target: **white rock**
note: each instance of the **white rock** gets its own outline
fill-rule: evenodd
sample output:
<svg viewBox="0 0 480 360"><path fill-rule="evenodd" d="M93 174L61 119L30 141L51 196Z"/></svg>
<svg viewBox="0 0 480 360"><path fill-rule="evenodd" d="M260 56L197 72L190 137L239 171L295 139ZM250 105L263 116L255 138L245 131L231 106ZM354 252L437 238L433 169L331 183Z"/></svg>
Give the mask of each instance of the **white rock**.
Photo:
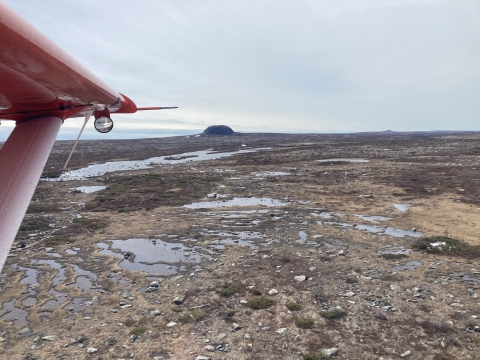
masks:
<svg viewBox="0 0 480 360"><path fill-rule="evenodd" d="M207 345L203 348L208 351L213 352L215 351L215 346L211 345Z"/></svg>
<svg viewBox="0 0 480 360"><path fill-rule="evenodd" d="M327 356L332 356L337 355L339 351L338 348L331 348L329 349L322 349L321 348L320 353Z"/></svg>
<svg viewBox="0 0 480 360"><path fill-rule="evenodd" d="M395 292L397 293L402 292L402 288L400 286L396 285L390 285L390 289Z"/></svg>
<svg viewBox="0 0 480 360"><path fill-rule="evenodd" d="M297 281L302 282L306 280L308 278L304 275L299 275L301 276L296 276L293 278Z"/></svg>
<svg viewBox="0 0 480 360"><path fill-rule="evenodd" d="M56 340L57 336L53 335L49 336L45 336L41 338L41 340L46 341L52 341Z"/></svg>
<svg viewBox="0 0 480 360"><path fill-rule="evenodd" d="M400 355L402 357L406 357L413 354L412 353L409 349L408 351L405 352Z"/></svg>
<svg viewBox="0 0 480 360"><path fill-rule="evenodd" d="M87 348L87 351L86 349L87 354L93 354L98 352L98 349L91 347L92 348Z"/></svg>
<svg viewBox="0 0 480 360"><path fill-rule="evenodd" d="M352 297L356 295L354 292L350 291L346 293L345 296L348 297Z"/></svg>
<svg viewBox="0 0 480 360"><path fill-rule="evenodd" d="M268 291L268 294L271 295L277 295L279 293L277 289L272 289Z"/></svg>
<svg viewBox="0 0 480 360"><path fill-rule="evenodd" d="M177 325L177 322L171 322L166 325L169 329L170 328L173 327Z"/></svg>
<svg viewBox="0 0 480 360"><path fill-rule="evenodd" d="M287 332L287 328L280 328L276 330L276 333L281 334L285 334Z"/></svg>
<svg viewBox="0 0 480 360"><path fill-rule="evenodd" d="M199 355L199 356L196 357L195 360L212 360L212 358L211 357Z"/></svg>
<svg viewBox="0 0 480 360"><path fill-rule="evenodd" d="M451 303L450 306L457 307L463 307L464 305L460 303Z"/></svg>

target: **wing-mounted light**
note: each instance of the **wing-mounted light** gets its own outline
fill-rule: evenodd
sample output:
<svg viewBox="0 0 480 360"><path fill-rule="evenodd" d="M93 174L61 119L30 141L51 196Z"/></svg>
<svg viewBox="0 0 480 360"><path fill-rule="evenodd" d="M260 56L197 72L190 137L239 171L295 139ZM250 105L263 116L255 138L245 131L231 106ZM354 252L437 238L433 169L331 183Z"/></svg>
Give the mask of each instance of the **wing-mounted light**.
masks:
<svg viewBox="0 0 480 360"><path fill-rule="evenodd" d="M106 133L110 132L113 128L113 121L110 117L110 113L109 109L106 107L102 110L98 111L94 111L93 114L95 119L94 124L94 126L97 131L101 133Z"/></svg>
<svg viewBox="0 0 480 360"><path fill-rule="evenodd" d="M94 126L97 131L101 133L106 133L110 132L113 128L114 124L112 119L106 116L100 116L95 119Z"/></svg>

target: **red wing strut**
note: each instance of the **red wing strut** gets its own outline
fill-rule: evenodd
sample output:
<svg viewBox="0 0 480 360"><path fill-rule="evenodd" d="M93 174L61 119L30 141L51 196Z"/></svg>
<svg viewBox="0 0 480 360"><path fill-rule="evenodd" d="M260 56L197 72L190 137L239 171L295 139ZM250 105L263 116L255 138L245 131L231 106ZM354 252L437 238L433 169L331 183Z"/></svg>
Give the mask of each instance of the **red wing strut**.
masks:
<svg viewBox="0 0 480 360"><path fill-rule="evenodd" d="M126 96L111 88L0 1L0 119L16 121L16 126L0 151L0 272L3 266L32 196L62 123L70 117L85 117L93 114L96 119L101 117L102 132L107 132L112 127L110 113L134 113L138 110L163 109L159 107L137 109L136 104Z"/></svg>

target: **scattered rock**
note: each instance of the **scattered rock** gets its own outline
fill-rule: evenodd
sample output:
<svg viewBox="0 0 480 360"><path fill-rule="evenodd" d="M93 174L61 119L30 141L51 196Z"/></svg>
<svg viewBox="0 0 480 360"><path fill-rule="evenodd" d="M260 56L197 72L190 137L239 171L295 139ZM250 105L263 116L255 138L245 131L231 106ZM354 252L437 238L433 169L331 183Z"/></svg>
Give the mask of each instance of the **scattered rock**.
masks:
<svg viewBox="0 0 480 360"><path fill-rule="evenodd" d="M322 355L329 356L334 356L338 354L339 350L338 348L330 348L328 349L321 349L320 352Z"/></svg>
<svg viewBox="0 0 480 360"><path fill-rule="evenodd" d="M88 354L93 354L98 352L98 349L91 347L89 349L88 347L86 351L87 353Z"/></svg>
<svg viewBox="0 0 480 360"><path fill-rule="evenodd" d="M171 322L166 325L169 329L170 328L173 327L177 325L177 322Z"/></svg>
<svg viewBox="0 0 480 360"><path fill-rule="evenodd" d="M41 338L41 340L46 341L54 341L58 338L56 337L58 336L52 335L48 336L45 336Z"/></svg>
<svg viewBox="0 0 480 360"><path fill-rule="evenodd" d="M195 360L212 360L212 358L211 357L199 355L199 356L196 357Z"/></svg>
<svg viewBox="0 0 480 360"><path fill-rule="evenodd" d="M179 305L183 304L185 300L185 296L178 296L174 298L173 303L177 305Z"/></svg>
<svg viewBox="0 0 480 360"><path fill-rule="evenodd" d="M412 352L409 350L405 352L400 355L402 357L406 357L412 355Z"/></svg>
<svg viewBox="0 0 480 360"><path fill-rule="evenodd" d="M277 289L272 289L270 290L269 290L268 294L271 295L277 295L279 293Z"/></svg>
<svg viewBox="0 0 480 360"><path fill-rule="evenodd" d="M213 352L215 351L215 346L211 345L206 345L204 349L208 351Z"/></svg>
<svg viewBox="0 0 480 360"><path fill-rule="evenodd" d="M401 287L397 285L390 285L390 289L396 293L399 293L403 291Z"/></svg>
<svg viewBox="0 0 480 360"><path fill-rule="evenodd" d="M294 279L295 280L299 282L302 282L306 280L308 278L304 275L299 275L301 276L295 276Z"/></svg>

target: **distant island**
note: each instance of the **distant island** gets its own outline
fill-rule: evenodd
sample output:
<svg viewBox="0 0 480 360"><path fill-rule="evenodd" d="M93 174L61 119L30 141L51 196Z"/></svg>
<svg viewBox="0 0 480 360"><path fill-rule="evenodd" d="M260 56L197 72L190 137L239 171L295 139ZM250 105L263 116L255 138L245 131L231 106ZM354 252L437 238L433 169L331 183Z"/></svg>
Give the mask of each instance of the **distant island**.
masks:
<svg viewBox="0 0 480 360"><path fill-rule="evenodd" d="M228 126L224 125L214 125L208 127L204 130L203 135L208 136L229 136L234 135L234 131Z"/></svg>

